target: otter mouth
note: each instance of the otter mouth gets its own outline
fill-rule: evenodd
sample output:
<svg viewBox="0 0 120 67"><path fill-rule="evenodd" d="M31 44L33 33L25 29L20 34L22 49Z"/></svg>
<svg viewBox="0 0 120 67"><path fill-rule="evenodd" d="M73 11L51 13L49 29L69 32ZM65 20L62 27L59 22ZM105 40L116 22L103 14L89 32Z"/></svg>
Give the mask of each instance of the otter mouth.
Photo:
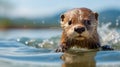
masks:
<svg viewBox="0 0 120 67"><path fill-rule="evenodd" d="M85 36L79 35L77 36L75 37L77 38L83 38Z"/></svg>
<svg viewBox="0 0 120 67"><path fill-rule="evenodd" d="M80 35L78 36L76 37L84 37Z"/></svg>

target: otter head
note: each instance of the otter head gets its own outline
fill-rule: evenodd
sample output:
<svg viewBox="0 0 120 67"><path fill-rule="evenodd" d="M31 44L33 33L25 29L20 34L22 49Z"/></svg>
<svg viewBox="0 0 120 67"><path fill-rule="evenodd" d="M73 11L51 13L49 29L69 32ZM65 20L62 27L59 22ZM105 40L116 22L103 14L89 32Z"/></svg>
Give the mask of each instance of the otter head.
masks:
<svg viewBox="0 0 120 67"><path fill-rule="evenodd" d="M94 36L96 32L97 33L98 18L98 14L94 12L87 8L74 8L76 9L71 9L73 10L68 11L61 15L61 26L63 29L63 30L68 38L72 39L81 40L88 39L92 37L93 37L93 34Z"/></svg>

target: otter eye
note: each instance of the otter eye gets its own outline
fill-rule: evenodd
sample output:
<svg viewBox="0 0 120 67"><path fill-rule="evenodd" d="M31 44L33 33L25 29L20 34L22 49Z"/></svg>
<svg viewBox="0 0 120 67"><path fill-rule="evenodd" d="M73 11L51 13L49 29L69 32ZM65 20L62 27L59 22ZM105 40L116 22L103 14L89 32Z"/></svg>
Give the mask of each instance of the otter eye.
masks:
<svg viewBox="0 0 120 67"><path fill-rule="evenodd" d="M72 21L69 21L68 24L71 25L72 23Z"/></svg>
<svg viewBox="0 0 120 67"><path fill-rule="evenodd" d="M84 23L88 25L92 25L91 24L90 20L84 20Z"/></svg>

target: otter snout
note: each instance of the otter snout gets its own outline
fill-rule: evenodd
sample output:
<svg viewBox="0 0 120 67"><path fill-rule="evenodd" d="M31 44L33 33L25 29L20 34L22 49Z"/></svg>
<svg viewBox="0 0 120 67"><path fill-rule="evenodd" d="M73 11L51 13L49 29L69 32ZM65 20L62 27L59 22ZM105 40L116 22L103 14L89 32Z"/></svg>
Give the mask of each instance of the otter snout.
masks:
<svg viewBox="0 0 120 67"><path fill-rule="evenodd" d="M84 32L85 31L85 27L76 27L75 26L74 31L80 34Z"/></svg>

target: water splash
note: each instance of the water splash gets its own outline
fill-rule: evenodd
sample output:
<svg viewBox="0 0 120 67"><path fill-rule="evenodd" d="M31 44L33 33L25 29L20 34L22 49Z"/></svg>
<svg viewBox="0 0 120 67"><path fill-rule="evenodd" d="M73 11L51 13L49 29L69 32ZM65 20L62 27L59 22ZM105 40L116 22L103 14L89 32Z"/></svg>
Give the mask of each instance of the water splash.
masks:
<svg viewBox="0 0 120 67"><path fill-rule="evenodd" d="M109 27L113 24L110 22L106 24L100 24L102 25L98 27L98 31L100 36L102 45L109 45L115 48L116 49L120 49L120 48L119 44L120 46L120 34L117 29L118 28L111 28ZM117 25L116 26L119 24L116 22ZM118 46L119 46L119 47L118 47Z"/></svg>
<svg viewBox="0 0 120 67"><path fill-rule="evenodd" d="M24 37L22 38L18 38L17 41L22 43L26 45L38 48L44 48L49 49L53 49L57 48L59 41L60 37L58 36L54 36L56 37L52 37L49 39L32 39Z"/></svg>
<svg viewBox="0 0 120 67"><path fill-rule="evenodd" d="M103 45L109 45L115 48L115 49L119 49L120 51L120 34L116 28L111 28L109 27L113 24L110 22L106 24L105 23L101 24L98 28L98 32L100 36L102 46ZM60 39L60 34L59 36L55 36L48 39L33 39L22 37L24 38L18 38L17 41L26 44L24 45L32 46L38 48L54 49L57 47L58 47L58 46ZM117 23L116 23L117 25L119 24Z"/></svg>

